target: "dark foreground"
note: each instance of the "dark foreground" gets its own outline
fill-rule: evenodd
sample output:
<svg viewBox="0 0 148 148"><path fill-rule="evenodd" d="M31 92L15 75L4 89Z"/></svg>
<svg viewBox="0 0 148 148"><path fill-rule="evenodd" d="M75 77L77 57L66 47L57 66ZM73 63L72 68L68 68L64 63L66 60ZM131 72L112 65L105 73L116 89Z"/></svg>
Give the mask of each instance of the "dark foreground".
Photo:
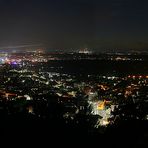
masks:
<svg viewBox="0 0 148 148"><path fill-rule="evenodd" d="M138 148L144 147L148 147L148 122L146 121L137 121L139 120L133 121L121 121L116 125L111 126L106 129L104 133L101 133L100 130L96 130L88 129L85 124L76 126L77 125L71 125L65 124L59 120L51 121L44 119L41 120L30 117L25 117L19 116L19 118L18 115L15 117L8 117L1 121L0 132L1 130L1 143L2 145L3 141L5 146L10 145L22 147L24 146L31 147L31 146L36 147L36 146L43 147L57 147L84 147L89 146L94 147L133 147Z"/></svg>

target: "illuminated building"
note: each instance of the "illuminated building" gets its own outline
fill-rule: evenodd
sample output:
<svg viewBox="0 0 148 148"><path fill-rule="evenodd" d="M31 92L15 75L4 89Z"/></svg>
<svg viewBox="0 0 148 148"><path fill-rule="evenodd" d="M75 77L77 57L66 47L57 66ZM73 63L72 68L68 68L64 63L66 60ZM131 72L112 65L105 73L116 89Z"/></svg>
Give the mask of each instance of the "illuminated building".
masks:
<svg viewBox="0 0 148 148"><path fill-rule="evenodd" d="M93 53L89 50L87 49L89 48L83 48L85 49L81 49L77 52L79 53L84 54L89 54Z"/></svg>

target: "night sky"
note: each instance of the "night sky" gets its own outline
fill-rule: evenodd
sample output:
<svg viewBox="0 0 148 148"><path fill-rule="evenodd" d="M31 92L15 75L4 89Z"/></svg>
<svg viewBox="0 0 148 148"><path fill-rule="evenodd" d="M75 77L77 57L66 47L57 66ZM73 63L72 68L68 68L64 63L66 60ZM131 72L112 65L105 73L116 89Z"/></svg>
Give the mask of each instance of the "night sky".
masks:
<svg viewBox="0 0 148 148"><path fill-rule="evenodd" d="M100 50L103 49L112 49L116 48L121 49L148 49L148 4L147 0L0 0L0 47L10 46L37 45L41 45L47 48L64 48L62 49L80 48L87 47Z"/></svg>

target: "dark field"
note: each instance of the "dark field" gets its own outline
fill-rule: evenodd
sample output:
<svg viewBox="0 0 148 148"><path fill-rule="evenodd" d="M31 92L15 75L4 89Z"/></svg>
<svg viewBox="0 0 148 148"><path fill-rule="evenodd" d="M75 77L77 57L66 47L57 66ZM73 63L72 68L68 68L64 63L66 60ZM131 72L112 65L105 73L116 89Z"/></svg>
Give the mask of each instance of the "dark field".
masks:
<svg viewBox="0 0 148 148"><path fill-rule="evenodd" d="M146 61L119 61L101 60L63 60L59 61L50 61L46 64L48 65L44 65L45 70L49 69L51 71L55 71L63 73L78 74L76 75L83 74L91 74L110 75L120 75L139 74L148 74L148 62Z"/></svg>

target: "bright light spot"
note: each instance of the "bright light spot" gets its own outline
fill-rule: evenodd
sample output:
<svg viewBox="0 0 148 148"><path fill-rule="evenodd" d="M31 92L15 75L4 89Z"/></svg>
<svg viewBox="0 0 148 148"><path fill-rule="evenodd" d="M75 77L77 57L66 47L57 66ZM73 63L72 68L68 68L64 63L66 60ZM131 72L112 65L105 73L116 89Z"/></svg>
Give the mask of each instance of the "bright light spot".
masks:
<svg viewBox="0 0 148 148"><path fill-rule="evenodd" d="M49 83L49 81L47 81L46 84L47 86Z"/></svg>
<svg viewBox="0 0 148 148"><path fill-rule="evenodd" d="M102 125L106 126L107 125L110 123L106 120L103 120L102 123Z"/></svg>
<svg viewBox="0 0 148 148"><path fill-rule="evenodd" d="M24 95L25 98L26 96L26 100L31 100L31 97L28 95Z"/></svg>

